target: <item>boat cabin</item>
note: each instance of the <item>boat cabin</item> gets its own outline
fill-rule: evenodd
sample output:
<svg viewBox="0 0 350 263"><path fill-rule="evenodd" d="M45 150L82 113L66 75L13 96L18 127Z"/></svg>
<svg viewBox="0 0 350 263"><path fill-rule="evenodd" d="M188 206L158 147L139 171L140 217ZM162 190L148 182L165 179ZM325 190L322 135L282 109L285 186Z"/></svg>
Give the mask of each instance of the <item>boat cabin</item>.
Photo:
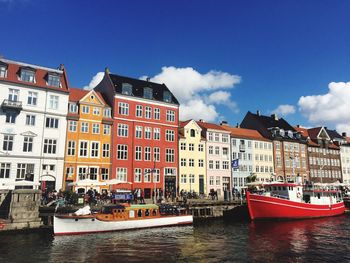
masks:
<svg viewBox="0 0 350 263"><path fill-rule="evenodd" d="M126 220L156 218L160 217L159 208L157 205L150 204L148 205L139 205L119 204L114 205L104 206L101 211L101 213L97 214L96 218L103 221Z"/></svg>
<svg viewBox="0 0 350 263"><path fill-rule="evenodd" d="M303 189L302 185L297 184L293 183L285 183L275 182L277 183L272 183L264 185L265 193L266 196L270 196L288 200L295 201L300 201L301 198L303 194Z"/></svg>

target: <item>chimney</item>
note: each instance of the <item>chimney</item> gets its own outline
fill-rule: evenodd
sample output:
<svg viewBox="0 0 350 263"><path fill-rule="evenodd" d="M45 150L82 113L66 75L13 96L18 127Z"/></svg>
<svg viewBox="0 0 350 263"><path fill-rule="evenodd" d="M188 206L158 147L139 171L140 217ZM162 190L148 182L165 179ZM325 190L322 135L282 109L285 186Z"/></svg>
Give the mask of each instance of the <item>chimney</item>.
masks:
<svg viewBox="0 0 350 263"><path fill-rule="evenodd" d="M343 137L347 137L347 133L345 132L343 132L342 135Z"/></svg>
<svg viewBox="0 0 350 263"><path fill-rule="evenodd" d="M222 126L226 125L224 126L228 126L228 122L223 120L224 121L221 121L220 125Z"/></svg>
<svg viewBox="0 0 350 263"><path fill-rule="evenodd" d="M260 116L260 112L261 111L257 110L257 115Z"/></svg>
<svg viewBox="0 0 350 263"><path fill-rule="evenodd" d="M59 65L59 70L64 71L64 65L62 64Z"/></svg>
<svg viewBox="0 0 350 263"><path fill-rule="evenodd" d="M148 83L150 81L150 77L147 77L146 80Z"/></svg>
<svg viewBox="0 0 350 263"><path fill-rule="evenodd" d="M203 119L199 119L199 123L200 122L204 123L205 121Z"/></svg>
<svg viewBox="0 0 350 263"><path fill-rule="evenodd" d="M278 118L277 113L276 115L275 113L271 115L271 119L272 118L277 121L278 121Z"/></svg>
<svg viewBox="0 0 350 263"><path fill-rule="evenodd" d="M236 125L236 128L240 128L240 126L238 122Z"/></svg>
<svg viewBox="0 0 350 263"><path fill-rule="evenodd" d="M106 74L110 74L110 71L108 67L105 67L105 72Z"/></svg>
<svg viewBox="0 0 350 263"><path fill-rule="evenodd" d="M302 126L299 124L298 123L297 128L300 128Z"/></svg>

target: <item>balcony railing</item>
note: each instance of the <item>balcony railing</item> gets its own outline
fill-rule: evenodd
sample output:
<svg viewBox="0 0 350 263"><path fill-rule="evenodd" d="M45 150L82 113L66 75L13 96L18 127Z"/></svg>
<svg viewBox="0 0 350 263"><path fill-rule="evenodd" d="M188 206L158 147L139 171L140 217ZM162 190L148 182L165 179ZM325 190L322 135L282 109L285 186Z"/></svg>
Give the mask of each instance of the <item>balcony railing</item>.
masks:
<svg viewBox="0 0 350 263"><path fill-rule="evenodd" d="M239 145L239 151L241 152L245 152L245 145Z"/></svg>
<svg viewBox="0 0 350 263"><path fill-rule="evenodd" d="M20 101L13 101L6 99L2 102L1 107L4 108L19 110L22 110L22 102Z"/></svg>

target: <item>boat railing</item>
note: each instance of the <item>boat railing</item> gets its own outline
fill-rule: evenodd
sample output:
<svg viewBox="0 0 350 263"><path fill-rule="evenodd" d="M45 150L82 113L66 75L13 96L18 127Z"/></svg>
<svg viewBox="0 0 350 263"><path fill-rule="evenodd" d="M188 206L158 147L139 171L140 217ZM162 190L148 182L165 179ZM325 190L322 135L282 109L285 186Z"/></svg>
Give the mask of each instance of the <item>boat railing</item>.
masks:
<svg viewBox="0 0 350 263"><path fill-rule="evenodd" d="M275 194L270 195L273 197L276 197L282 199L288 200L291 199L287 196Z"/></svg>

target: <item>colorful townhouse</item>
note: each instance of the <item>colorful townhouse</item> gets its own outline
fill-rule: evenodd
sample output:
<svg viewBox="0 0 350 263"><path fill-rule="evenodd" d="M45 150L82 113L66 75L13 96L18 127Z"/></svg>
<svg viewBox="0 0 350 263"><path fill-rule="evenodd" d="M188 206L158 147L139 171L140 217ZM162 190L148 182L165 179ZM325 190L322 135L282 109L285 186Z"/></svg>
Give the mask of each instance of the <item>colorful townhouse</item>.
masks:
<svg viewBox="0 0 350 263"><path fill-rule="evenodd" d="M230 132L231 138L231 151L233 167L232 168L232 173L233 187L239 191L246 186L248 176L252 178L255 177L255 181L268 182L273 174L274 170L272 142L261 135L258 131L254 130L237 127L232 127L223 122L221 126Z"/></svg>
<svg viewBox="0 0 350 263"><path fill-rule="evenodd" d="M202 135L207 141L206 145L207 167L207 183L206 181L207 188L206 190L208 194L212 191L216 191L218 195L218 198L223 199L224 197L225 191L231 191L232 189L231 175L230 140L230 132L225 129L219 125L214 124L205 122L201 120L196 123L202 128Z"/></svg>
<svg viewBox="0 0 350 263"><path fill-rule="evenodd" d="M94 89L102 93L108 104L112 106L113 116L113 136L112 171L111 176L126 183L115 187L119 188L137 190L146 198L150 198L154 192L158 195L175 196L178 190L178 135L179 113L179 104L177 100L166 85L112 74L106 69L103 80Z"/></svg>
<svg viewBox="0 0 350 263"><path fill-rule="evenodd" d="M275 170L272 176L276 179L290 181L296 181L296 177L299 176L304 180L309 180L309 171L307 151L307 138L302 135L301 133L296 130L286 121L282 118L278 118L276 114L272 114L271 116L262 116L259 111L255 114L248 112L241 123L240 127L250 129L255 129L265 138L273 142L274 168Z"/></svg>
<svg viewBox="0 0 350 263"><path fill-rule="evenodd" d="M54 189L58 190L62 187L66 133L66 122L69 92L67 75L63 65L56 69L25 63L0 58L0 166L0 189L31 188L38 188L41 183L41 188L50 190Z"/></svg>
<svg viewBox="0 0 350 263"><path fill-rule="evenodd" d="M109 186L102 184L110 179L112 167L111 155L112 143L112 129L113 121L111 117L111 107L106 103L101 94L93 90L85 90L74 88L70 88L67 121L68 119L67 132L67 137L65 151L64 169L65 173L64 180L64 188L76 190L81 193L85 192L88 188L92 187L101 193L101 189L108 189ZM83 183L87 181L92 181L88 184Z"/></svg>
<svg viewBox="0 0 350 263"><path fill-rule="evenodd" d="M203 195L207 195L206 174L206 140L202 136L202 128L193 120L188 120L180 123L179 132L179 191L194 192Z"/></svg>
<svg viewBox="0 0 350 263"><path fill-rule="evenodd" d="M308 148L309 167L310 175L310 180L314 182L331 183L337 181L341 181L342 177L341 170L340 145L335 138L342 141L342 137L334 131L329 130L325 127L319 127L308 129L298 126L294 128L298 131L304 136L308 138L307 142Z"/></svg>
<svg viewBox="0 0 350 263"><path fill-rule="evenodd" d="M350 138L349 136L348 138L346 133L342 133L342 137L344 138L344 142L340 145L340 155L341 159L342 175L342 182L345 184L350 185Z"/></svg>

